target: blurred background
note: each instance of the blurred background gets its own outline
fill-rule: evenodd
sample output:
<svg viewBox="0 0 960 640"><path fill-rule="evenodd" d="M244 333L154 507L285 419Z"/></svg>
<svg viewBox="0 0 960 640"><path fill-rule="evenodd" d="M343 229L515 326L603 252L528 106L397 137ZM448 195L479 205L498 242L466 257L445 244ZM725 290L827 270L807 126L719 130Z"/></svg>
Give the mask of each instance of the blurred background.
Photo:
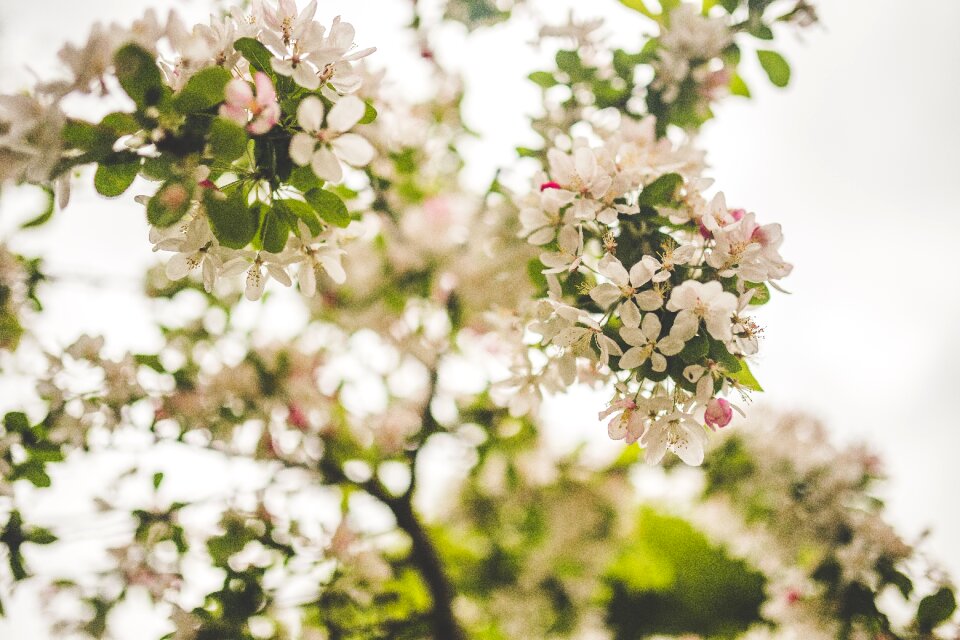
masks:
<svg viewBox="0 0 960 640"><path fill-rule="evenodd" d="M778 45L793 66L793 79L786 91L753 82L754 100L724 100L701 138L714 176L731 206L756 211L763 220L782 222L787 237L782 254L797 266L785 285L792 292L764 310L765 339L756 372L767 391L756 401L780 410L801 409L823 418L837 442L864 440L883 455L891 480L886 489L891 518L909 541L932 529L927 547L955 576L960 575L960 515L956 495L960 484L957 364L960 360L960 289L954 277L960 210L951 188L960 165L960 126L954 113L960 96L959 3L940 0L824 0L818 4L822 25L807 32L803 41L785 36ZM44 295L48 305L37 331L52 345L64 345L82 332L105 334L115 349L157 347L158 340L148 306L139 293L139 274L157 259L150 251L143 211L125 199L107 203L78 180L71 207L40 232L19 234L11 242L20 252L45 256L48 271L63 278ZM465 118L483 137L466 148L469 168L463 180L483 189L497 168L514 163L514 147L532 141L525 116L535 111L540 91L525 78L551 56L528 45L536 30L521 14L510 25L481 30L467 38L455 31L437 33L436 55L442 64L462 70L468 83ZM0 2L0 91L13 92L53 73L57 50L65 40L82 42L94 21L131 21L149 7L179 10L188 22L201 21L210 9L208 3L171 0L40 0L30 3ZM356 26L359 46L378 46L373 65L390 63L387 78L415 93L420 65L409 42L398 36L410 17L409 0L321 0L317 17L325 21L340 13ZM529 8L563 21L571 8L578 17L608 17L605 28L613 42L633 43L648 26L616 1L531 0ZM547 420L560 448L580 440L585 432L606 438L596 420L596 402L575 393L549 402ZM41 198L31 190L9 190L0 203L0 239L7 241L18 223L38 213ZM15 404L16 382L0 381L0 411ZM748 80L762 73L757 65L743 70Z"/></svg>

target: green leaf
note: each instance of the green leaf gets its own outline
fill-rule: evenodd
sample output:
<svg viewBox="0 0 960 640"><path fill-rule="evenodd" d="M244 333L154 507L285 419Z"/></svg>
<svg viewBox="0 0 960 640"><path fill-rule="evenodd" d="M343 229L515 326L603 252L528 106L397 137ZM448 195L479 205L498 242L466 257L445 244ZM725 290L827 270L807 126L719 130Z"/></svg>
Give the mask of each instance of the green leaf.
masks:
<svg viewBox="0 0 960 640"><path fill-rule="evenodd" d="M269 209L264 216L263 223L259 231L259 239L263 250L272 253L278 253L283 250L290 233L290 229L284 215L275 209Z"/></svg>
<svg viewBox="0 0 960 640"><path fill-rule="evenodd" d="M638 201L639 206L657 206L669 204L675 200L677 190L683 182L682 176L673 172L659 177L653 182L645 187L640 194Z"/></svg>
<svg viewBox="0 0 960 640"><path fill-rule="evenodd" d="M557 52L556 59L557 68L566 73L570 78L571 83L587 80L591 74L590 70L584 68L578 52L576 51L564 51L562 50Z"/></svg>
<svg viewBox="0 0 960 640"><path fill-rule="evenodd" d="M216 66L203 69L192 76L183 88L173 99L173 106L179 111L184 114L204 111L224 101L224 92L226 85L232 78L231 73L222 67Z"/></svg>
<svg viewBox="0 0 960 640"><path fill-rule="evenodd" d="M298 166L292 170L287 182L296 189L303 193L315 188L319 188L324 185L324 181L317 176L309 166Z"/></svg>
<svg viewBox="0 0 960 640"><path fill-rule="evenodd" d="M551 88L558 83L553 74L545 71L536 71L527 76L530 80L539 86L545 89Z"/></svg>
<svg viewBox="0 0 960 640"><path fill-rule="evenodd" d="M248 137L245 129L234 122L221 118L215 118L211 126L209 136L210 151L216 159L225 163L230 163L243 155L247 148Z"/></svg>
<svg viewBox="0 0 960 640"><path fill-rule="evenodd" d="M755 291L750 301L750 305L757 306L761 306L769 302L771 297L770 291L766 284L762 283L756 283L746 282L746 287Z"/></svg>
<svg viewBox="0 0 960 640"><path fill-rule="evenodd" d="M741 0L720 0L719 3L726 9L728 13L733 13L739 6Z"/></svg>
<svg viewBox="0 0 960 640"><path fill-rule="evenodd" d="M30 422L26 414L22 412L9 412L4 417L4 427L7 433L16 433L23 434L30 430Z"/></svg>
<svg viewBox="0 0 960 640"><path fill-rule="evenodd" d="M153 474L152 480L152 484L155 490L157 490L161 484L164 478L164 472L157 472Z"/></svg>
<svg viewBox="0 0 960 640"><path fill-rule="evenodd" d="M242 249L250 243L257 233L259 221L257 211L247 205L242 190L236 189L228 197L221 191L210 189L204 195L204 202L213 233L221 244L229 248Z"/></svg>
<svg viewBox="0 0 960 640"><path fill-rule="evenodd" d="M679 355L681 360L686 364L700 363L707 357L709 350L709 343L705 335L698 333L691 340L687 341L683 349Z"/></svg>
<svg viewBox="0 0 960 640"><path fill-rule="evenodd" d="M545 267L538 258L534 258L527 262L527 274L530 281L536 288L538 292L542 292L545 294L548 289L548 282L546 277L542 272Z"/></svg>
<svg viewBox="0 0 960 640"><path fill-rule="evenodd" d="M144 49L134 44L127 44L119 49L114 56L114 61L117 77L122 87L135 103L139 109L159 104L164 94L164 86L159 68L153 55Z"/></svg>
<svg viewBox="0 0 960 640"><path fill-rule="evenodd" d="M234 48L251 64L255 70L264 72L273 75L273 71L271 65L272 54L264 45L254 38L246 37L238 39L234 44Z"/></svg>
<svg viewBox="0 0 960 640"><path fill-rule="evenodd" d="M956 609L956 600L953 591L947 587L942 587L939 591L922 599L919 604L917 612L917 622L919 629L922 633L929 633L952 615Z"/></svg>
<svg viewBox="0 0 960 640"><path fill-rule="evenodd" d="M140 161L139 159L115 164L99 164L94 177L94 185L99 194L108 197L117 197L123 194L131 185L136 177L140 167Z"/></svg>
<svg viewBox="0 0 960 640"><path fill-rule="evenodd" d="M756 391L761 392L764 390L753 375L745 361L741 361L739 370L728 374L730 378L744 387Z"/></svg>
<svg viewBox="0 0 960 640"><path fill-rule="evenodd" d="M757 54L761 65L774 85L781 88L787 86L790 80L791 72L788 62L779 53L769 50L758 50Z"/></svg>
<svg viewBox="0 0 960 640"><path fill-rule="evenodd" d="M304 195L305 199L314 209L322 219L335 226L343 228L349 225L351 219L346 206L342 200L335 194L330 191L322 189L312 189Z"/></svg>
<svg viewBox="0 0 960 640"><path fill-rule="evenodd" d="M147 219L150 224L159 227L168 227L179 221L190 208L190 190L185 184L178 180L170 180L160 187L157 192L149 201L147 207Z"/></svg>
<svg viewBox="0 0 960 640"><path fill-rule="evenodd" d="M105 116L101 121L99 127L117 138L135 133L141 129L141 128L135 117L131 114L123 112L114 112Z"/></svg>
<svg viewBox="0 0 960 640"><path fill-rule="evenodd" d="M58 541L58 538L48 529L40 527L32 528L24 535L24 541L34 543L32 544L45 545L52 544Z"/></svg>
<svg viewBox="0 0 960 640"><path fill-rule="evenodd" d="M731 354L726 347L724 343L709 336L708 335L709 349L708 354L710 358L719 363L726 369L728 373L732 373L740 371L743 364L741 360Z"/></svg>
<svg viewBox="0 0 960 640"><path fill-rule="evenodd" d="M378 113L375 107L369 101L365 101L365 112L357 124L369 124L375 121L378 116Z"/></svg>
<svg viewBox="0 0 960 640"><path fill-rule="evenodd" d="M166 370L158 356L154 354L136 354L134 357L135 362L140 365L146 366L159 373L165 373Z"/></svg>
<svg viewBox="0 0 960 640"><path fill-rule="evenodd" d="M655 19L657 16L650 11L643 0L620 0L621 4L642 14L650 18Z"/></svg>
<svg viewBox="0 0 960 640"><path fill-rule="evenodd" d="M55 210L55 196L53 190L48 187L43 187L47 197L46 204L41 214L23 223L20 227L22 229L34 228L43 225L51 219Z"/></svg>
<svg viewBox="0 0 960 640"><path fill-rule="evenodd" d="M750 98L751 96L748 86L743 79L738 73L733 73L730 80L729 87L731 94L747 98Z"/></svg>
<svg viewBox="0 0 960 640"><path fill-rule="evenodd" d="M291 229L296 229L296 220L302 220L307 226L313 235L317 235L321 232L323 227L317 212L307 203L299 200L289 199L274 202L274 207L287 217L287 222Z"/></svg>

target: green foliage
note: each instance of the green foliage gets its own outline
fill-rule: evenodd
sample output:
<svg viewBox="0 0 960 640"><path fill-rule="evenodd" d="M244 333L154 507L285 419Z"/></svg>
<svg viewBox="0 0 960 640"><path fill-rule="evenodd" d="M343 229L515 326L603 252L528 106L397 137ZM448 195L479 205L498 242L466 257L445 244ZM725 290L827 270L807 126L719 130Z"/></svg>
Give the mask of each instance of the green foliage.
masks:
<svg viewBox="0 0 960 640"><path fill-rule="evenodd" d="M272 54L264 45L254 38L246 37L238 39L234 44L234 47L250 64L255 70L263 72L269 75L274 75L271 65Z"/></svg>
<svg viewBox="0 0 960 640"><path fill-rule="evenodd" d="M313 235L318 235L323 229L322 223L317 213L312 206L303 201L292 199L284 199L273 202L274 209L285 218L290 229L297 229L297 220L303 221Z"/></svg>
<svg viewBox="0 0 960 640"><path fill-rule="evenodd" d="M763 389L750 370L748 364L744 361L740 361L740 367L736 372L731 372L730 378L744 387L751 390L761 392L763 391Z"/></svg>
<svg viewBox="0 0 960 640"><path fill-rule="evenodd" d="M683 177L673 172L659 177L653 182L645 187L640 194L638 201L638 206L661 206L669 204L675 200L677 191L683 183Z"/></svg>
<svg viewBox="0 0 960 640"><path fill-rule="evenodd" d="M774 51L768 50L758 50L757 55L761 65L764 70L773 84L778 87L786 87L789 83L791 76L791 71L789 65L782 55Z"/></svg>
<svg viewBox="0 0 960 640"><path fill-rule="evenodd" d="M247 151L248 138L246 130L232 121L218 117L214 119L210 129L209 138L210 151L217 160L224 163L229 163L241 157Z"/></svg>
<svg viewBox="0 0 960 640"><path fill-rule="evenodd" d="M127 44L119 49L114 56L116 74L121 86L128 95L141 110L151 106L158 105L169 91L163 83L159 68L152 54L135 44Z"/></svg>
<svg viewBox="0 0 960 640"><path fill-rule="evenodd" d="M140 160L136 156L125 161L99 164L94 177L94 184L98 193L106 197L117 197L125 193L132 184L137 175L140 168Z"/></svg>
<svg viewBox="0 0 960 640"><path fill-rule="evenodd" d="M182 113L192 113L204 111L224 101L224 91L227 84L232 78L230 71L218 66L201 69L189 79L183 89L173 97L173 106Z"/></svg>
<svg viewBox="0 0 960 640"><path fill-rule="evenodd" d="M47 223L52 217L55 211L55 195L53 190L49 187L43 187L46 196L45 205L42 212L35 217L21 224L20 229L28 229L38 227Z"/></svg>
<svg viewBox="0 0 960 640"><path fill-rule="evenodd" d="M235 249L242 249L252 241L257 233L259 226L259 219L258 212L250 208L243 193L242 189L234 189L229 195L217 190L210 189L205 191L203 200L211 226L213 232L218 241L224 246Z"/></svg>
<svg viewBox="0 0 960 640"><path fill-rule="evenodd" d="M150 224L160 227L168 227L176 223L186 214L190 207L190 196L192 192L192 186L178 179L171 179L163 184L149 201L147 205L147 219Z"/></svg>
<svg viewBox="0 0 960 640"><path fill-rule="evenodd" d="M365 110L363 115L357 124L369 124L375 121L378 116L378 113L376 109L370 101L365 101Z"/></svg>
<svg viewBox="0 0 960 640"><path fill-rule="evenodd" d="M637 530L608 571L607 578L611 591L607 618L617 640L638 640L652 634L673 634L694 633L716 638L732 638L760 619L759 608L764 599L763 590L764 578L741 561L730 558L720 549L711 545L706 538L685 521L644 508L641 513Z"/></svg>
<svg viewBox="0 0 960 640"><path fill-rule="evenodd" d="M955 594L949 587L941 587L937 592L922 599L919 604L917 612L917 624L921 633L929 633L935 628L950 618L957 608Z"/></svg>
<svg viewBox="0 0 960 640"><path fill-rule="evenodd" d="M264 208L263 219L257 235L257 243L263 250L274 253L278 253L283 250L290 233L290 228L288 224L287 219L283 214L282 209L274 208Z"/></svg>
<svg viewBox="0 0 960 640"><path fill-rule="evenodd" d="M347 226L351 220L349 213L345 204L338 196L329 190L316 188L309 191L304 194L306 202L310 204L321 218L332 225L343 228Z"/></svg>
<svg viewBox="0 0 960 640"><path fill-rule="evenodd" d="M529 79L542 88L547 89L558 84L558 83L553 74L543 71L537 71L532 73L528 77Z"/></svg>

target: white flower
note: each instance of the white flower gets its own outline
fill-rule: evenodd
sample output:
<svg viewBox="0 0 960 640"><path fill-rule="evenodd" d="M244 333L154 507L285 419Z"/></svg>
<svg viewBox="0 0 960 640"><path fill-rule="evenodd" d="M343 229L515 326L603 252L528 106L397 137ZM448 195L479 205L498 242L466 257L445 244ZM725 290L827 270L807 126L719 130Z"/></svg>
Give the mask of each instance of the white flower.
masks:
<svg viewBox="0 0 960 640"><path fill-rule="evenodd" d="M328 83L339 92L344 94L356 92L362 84L362 76L353 69L352 63L368 56L376 51L376 47L369 47L351 52L354 47L355 29L350 23L342 22L338 15L333 22L326 38L312 58L321 69L321 80Z"/></svg>
<svg viewBox="0 0 960 640"><path fill-rule="evenodd" d="M707 257L708 264L717 269L722 277L736 275L749 282L763 282L788 276L793 267L783 260L778 250L783 239L780 224L758 225L755 221L755 214L747 213L734 223L723 226L713 232L715 245Z"/></svg>
<svg viewBox="0 0 960 640"><path fill-rule="evenodd" d="M354 96L345 96L333 106L327 115L325 129L323 123L325 109L322 101L314 96L307 96L300 104L297 111L298 124L305 130L294 135L290 145L290 156L293 161L302 166L310 165L317 176L331 182L339 182L342 178L341 160L352 166L361 167L369 163L375 155L374 147L362 136L348 132L363 117L366 107L363 101Z"/></svg>
<svg viewBox="0 0 960 640"><path fill-rule="evenodd" d="M672 452L688 465L697 466L703 462L707 436L703 427L690 414L678 409L652 422L640 441L646 452L646 461L651 464L659 463L667 450Z"/></svg>
<svg viewBox="0 0 960 640"><path fill-rule="evenodd" d="M653 371L665 372L667 364L665 356L673 356L683 350L685 342L691 338L696 330L695 326L691 334L689 323L685 325L675 325L668 336L660 338L662 327L660 320L654 313L647 313L639 327L635 325L624 326L620 331L620 335L631 347L624 354L619 363L620 369L634 369L641 366L650 358Z"/></svg>
<svg viewBox="0 0 960 640"><path fill-rule="evenodd" d="M271 277L287 287L291 286L292 282L285 270L286 264L281 256L262 251L256 253L253 262L247 271L245 297L249 300L254 301L259 300L263 293L267 280ZM228 269L225 264L225 271Z"/></svg>
<svg viewBox="0 0 960 640"><path fill-rule="evenodd" d="M187 226L186 233L178 237L163 240L157 243L156 249L170 250L178 252L168 262L165 269L167 277L171 280L184 279L194 268L201 267L203 281L206 292L212 291L223 265L218 253L219 246L211 231L209 223L204 216L198 215Z"/></svg>
<svg viewBox="0 0 960 640"><path fill-rule="evenodd" d="M519 237L526 237L529 243L538 246L547 244L554 240L558 229L563 222L561 209L571 203L574 197L571 192L550 186L546 183L541 185L540 192L530 197L528 202L520 209L519 218L522 228Z"/></svg>
<svg viewBox="0 0 960 640"><path fill-rule="evenodd" d="M639 439L643 434L645 426L643 414L636 411L638 405L632 400L628 398L613 403L606 409L599 413L598 417L601 421L611 414L615 414L608 424L608 435L613 440L625 440L626 444L631 444Z"/></svg>
<svg viewBox="0 0 960 640"><path fill-rule="evenodd" d="M687 280L673 290L667 306L668 311L680 312L678 321L689 322L691 317L704 322L708 331L715 339L727 342L732 339L732 317L737 306L737 298L731 293L724 291L719 281L712 281L705 283L693 280Z"/></svg>
<svg viewBox="0 0 960 640"><path fill-rule="evenodd" d="M292 40L298 40L304 37L311 28L317 7L317 0L312 0L302 12L298 11L295 0L278 0L277 6L273 9L264 3L260 4L259 16L265 27L271 30L270 34L279 36L283 45L289 45Z"/></svg>
<svg viewBox="0 0 960 640"><path fill-rule="evenodd" d="M664 302L659 290L650 289L643 291L637 291L642 287L652 281L655 270L661 265L651 257L645 256L627 271L621 262L611 254L606 254L598 264L598 271L610 280L610 283L602 283L592 288L589 295L603 310L620 301L627 301L632 305L634 300L641 310L652 311L660 308Z"/></svg>
<svg viewBox="0 0 960 640"><path fill-rule="evenodd" d="M50 174L60 157L62 146L60 134L66 119L57 104L48 105L29 95L0 95L0 182L8 180L42 183L50 178Z"/></svg>
<svg viewBox="0 0 960 640"><path fill-rule="evenodd" d="M346 278L346 274L342 265L342 257L345 252L334 244L329 232L325 231L318 235L312 235L307 227L302 221L298 221L298 236L291 241L291 246L284 255L293 264L299 263L298 278L301 291L304 295L311 297L316 293L318 276L321 271L326 273L336 284L342 284Z"/></svg>
<svg viewBox="0 0 960 640"><path fill-rule="evenodd" d="M589 323L588 326L573 326L561 330L553 340L553 344L563 347L566 352L576 357L586 357L595 361L597 357L592 348L594 344L599 351L599 361L604 367L608 365L610 355L622 356L622 350L614 340L604 334L599 326L588 318L584 317L580 322Z"/></svg>
<svg viewBox="0 0 960 640"><path fill-rule="evenodd" d="M540 254L540 260L547 268L542 271L546 274L567 271L571 272L578 268L582 260L583 246L583 236L582 229L570 225L566 225L561 228L558 237L558 252L544 252Z"/></svg>
<svg viewBox="0 0 960 640"><path fill-rule="evenodd" d="M683 3L670 12L666 29L660 34L660 42L663 48L690 60L704 61L718 56L732 41L732 34L724 19L704 16L697 6L691 3Z"/></svg>
<svg viewBox="0 0 960 640"><path fill-rule="evenodd" d="M574 150L572 155L566 154L554 148L548 151L548 159L550 170L550 176L566 190L581 195L589 194L596 198L602 197L613 182L611 176L601 168L594 151L588 147L580 146Z"/></svg>

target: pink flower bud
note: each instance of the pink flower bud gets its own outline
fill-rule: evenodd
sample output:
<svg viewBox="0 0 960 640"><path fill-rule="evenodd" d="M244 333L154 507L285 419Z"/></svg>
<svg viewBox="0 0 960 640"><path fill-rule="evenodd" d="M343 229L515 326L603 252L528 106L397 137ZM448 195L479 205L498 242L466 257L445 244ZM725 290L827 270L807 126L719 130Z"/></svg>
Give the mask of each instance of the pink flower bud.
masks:
<svg viewBox="0 0 960 640"><path fill-rule="evenodd" d="M716 398L709 401L705 413L705 420L707 425L714 430L725 427L731 422L733 414L732 408L729 402L721 398Z"/></svg>

